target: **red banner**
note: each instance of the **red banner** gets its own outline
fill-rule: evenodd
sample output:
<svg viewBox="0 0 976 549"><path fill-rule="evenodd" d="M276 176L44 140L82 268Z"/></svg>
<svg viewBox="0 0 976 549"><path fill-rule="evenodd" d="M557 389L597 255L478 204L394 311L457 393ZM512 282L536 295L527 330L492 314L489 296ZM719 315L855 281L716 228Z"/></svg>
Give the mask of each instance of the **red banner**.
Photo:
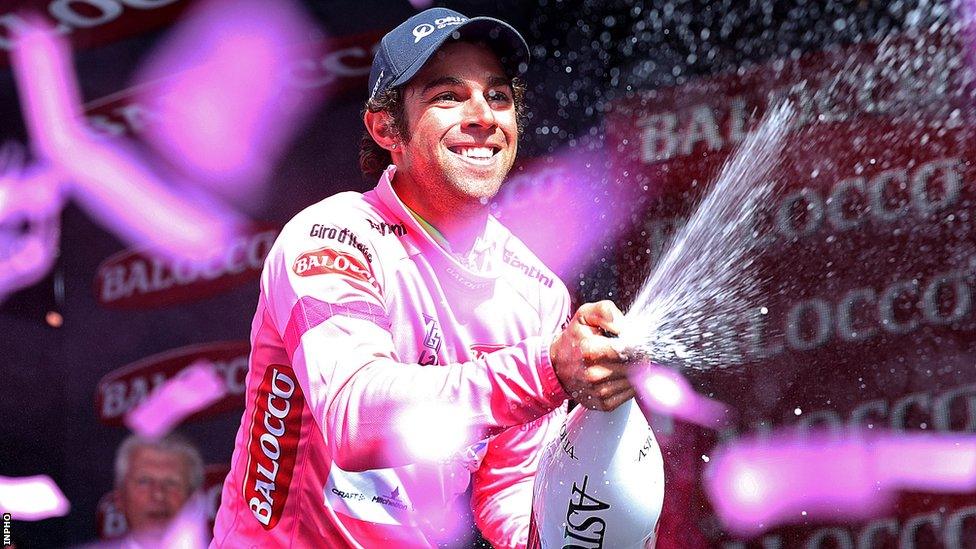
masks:
<svg viewBox="0 0 976 549"><path fill-rule="evenodd" d="M17 2L5 2L0 15L0 65L8 64L8 52L14 47L13 36L16 30L27 24L31 16L35 16L54 28L59 34L68 38L74 49L85 49L103 45L152 31L167 26L177 19L190 4L190 0L24 0Z"/></svg>
<svg viewBox="0 0 976 549"><path fill-rule="evenodd" d="M744 433L783 427L842 429L854 428L976 433L976 371L972 366L976 328L973 294L976 283L976 239L970 227L976 201L972 160L976 152L976 131L971 108L970 73L955 42L944 36L898 38L769 63L679 87L641 93L615 103L607 119L608 149L618 151L614 169L646 192L644 224L620 240L629 243L619 257L621 299L633 299L650 264L660 259L677 228L689 217L723 165L764 112L786 98L797 108L797 119L770 177L775 195L751 221L764 299L739 319L748 329L732 334L747 362L744 367L689 373L700 391L736 405L741 422L725 433L709 433L681 424L656 426L665 454L668 481L659 547L895 547L959 547L976 540L976 508L972 497L906 494L889 516L858 524L825 524L812 517L750 541L733 539L712 514L699 482L714 444ZM715 325L706 329L728 334L732 327Z"/></svg>
<svg viewBox="0 0 976 549"><path fill-rule="evenodd" d="M98 304L106 308L128 310L154 308L204 299L257 279L263 268L264 261L278 234L278 229L270 229L265 226L233 240L223 252L203 265L190 262L171 261L133 250L122 251L108 258L100 264L96 271L93 290Z"/></svg>
<svg viewBox="0 0 976 549"><path fill-rule="evenodd" d="M161 385L176 376L185 368L200 360L212 363L218 375L224 380L227 390L226 396L204 409L190 416L187 421L210 416L227 411L243 408L243 399L250 346L248 341L230 341L193 345L176 349L148 357L109 373L99 381L94 401L96 415L102 424L122 427L125 415L139 404Z"/></svg>
<svg viewBox="0 0 976 549"><path fill-rule="evenodd" d="M367 80L370 70L374 51L383 35L378 31L352 35L327 38L320 43L306 45L299 48L302 52L290 64L279 68L286 73L287 89L283 92L296 96L294 101L301 101L302 93L309 92L329 98L341 97L346 94L359 94L365 102ZM157 82L131 88L88 102L84 107L90 125L95 131L107 136L138 135L159 116L155 107L139 100L135 94L151 95L152 87L161 88L161 83Z"/></svg>

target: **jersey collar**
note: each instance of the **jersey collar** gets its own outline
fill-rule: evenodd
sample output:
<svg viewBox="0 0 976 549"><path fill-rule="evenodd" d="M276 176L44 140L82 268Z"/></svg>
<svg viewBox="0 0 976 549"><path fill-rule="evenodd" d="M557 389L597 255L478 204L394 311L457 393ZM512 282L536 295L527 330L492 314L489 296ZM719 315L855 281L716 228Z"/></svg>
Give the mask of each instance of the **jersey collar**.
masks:
<svg viewBox="0 0 976 549"><path fill-rule="evenodd" d="M439 231L410 210L399 198L391 185L397 167L391 164L382 174L375 189L376 195L389 212L407 227L420 251L432 258L436 258L439 265L451 278L463 287L473 290L491 287L500 274L497 268L499 258L493 258L487 262L487 268L481 271L477 271L466 266L450 253L450 245ZM494 237L497 228L493 217L489 215L484 234L480 236L475 246L494 246L493 254L500 254L501 243Z"/></svg>

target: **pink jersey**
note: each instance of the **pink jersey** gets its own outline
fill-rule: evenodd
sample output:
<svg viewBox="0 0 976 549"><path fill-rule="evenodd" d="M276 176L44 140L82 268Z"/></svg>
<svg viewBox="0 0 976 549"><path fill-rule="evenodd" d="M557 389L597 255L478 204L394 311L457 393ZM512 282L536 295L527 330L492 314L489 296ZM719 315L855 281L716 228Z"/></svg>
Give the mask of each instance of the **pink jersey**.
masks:
<svg viewBox="0 0 976 549"><path fill-rule="evenodd" d="M455 497L472 484L472 510L481 533L498 548L526 545L533 478L544 445L555 436L565 414L564 394L548 358L548 345L569 317L569 299L565 286L516 238L492 217L476 246L481 270L468 268L437 244L398 199L390 183L396 168L391 166L370 193L340 193L305 209L285 226L266 260L252 333L245 409L215 526L214 546L236 547L428 546ZM461 421L473 432L468 449L438 463L417 462L401 450L404 440L396 421L415 406L432 403L450 405L452 420Z"/></svg>

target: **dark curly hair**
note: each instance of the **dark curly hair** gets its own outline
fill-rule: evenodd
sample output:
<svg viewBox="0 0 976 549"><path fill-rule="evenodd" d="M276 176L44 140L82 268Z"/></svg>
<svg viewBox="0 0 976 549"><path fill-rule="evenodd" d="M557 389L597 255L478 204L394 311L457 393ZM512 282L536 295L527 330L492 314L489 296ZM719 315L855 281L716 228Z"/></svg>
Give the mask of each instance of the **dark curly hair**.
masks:
<svg viewBox="0 0 976 549"><path fill-rule="evenodd" d="M407 142L410 138L403 94L404 85L381 92L367 101L361 114L364 115L367 110L371 112L387 111L391 117L393 134ZM366 178L376 179L388 165L392 163L390 152L382 147L374 141L368 131L364 131L360 144L359 161L361 171ZM516 115L518 134L522 134L525 123L525 84L517 77L511 80L512 95Z"/></svg>

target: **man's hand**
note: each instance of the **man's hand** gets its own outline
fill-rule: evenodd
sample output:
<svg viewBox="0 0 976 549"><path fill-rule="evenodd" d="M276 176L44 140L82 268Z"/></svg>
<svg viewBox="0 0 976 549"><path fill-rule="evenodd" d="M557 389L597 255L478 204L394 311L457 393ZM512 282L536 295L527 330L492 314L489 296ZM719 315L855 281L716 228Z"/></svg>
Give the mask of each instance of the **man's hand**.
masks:
<svg viewBox="0 0 976 549"><path fill-rule="evenodd" d="M619 324L623 316L620 310L610 301L583 304L576 312L569 324L550 346L550 356L556 375L566 392L586 408L611 411L635 395L634 390L626 376L627 365L622 357L611 345L611 340L604 333L619 334Z"/></svg>

